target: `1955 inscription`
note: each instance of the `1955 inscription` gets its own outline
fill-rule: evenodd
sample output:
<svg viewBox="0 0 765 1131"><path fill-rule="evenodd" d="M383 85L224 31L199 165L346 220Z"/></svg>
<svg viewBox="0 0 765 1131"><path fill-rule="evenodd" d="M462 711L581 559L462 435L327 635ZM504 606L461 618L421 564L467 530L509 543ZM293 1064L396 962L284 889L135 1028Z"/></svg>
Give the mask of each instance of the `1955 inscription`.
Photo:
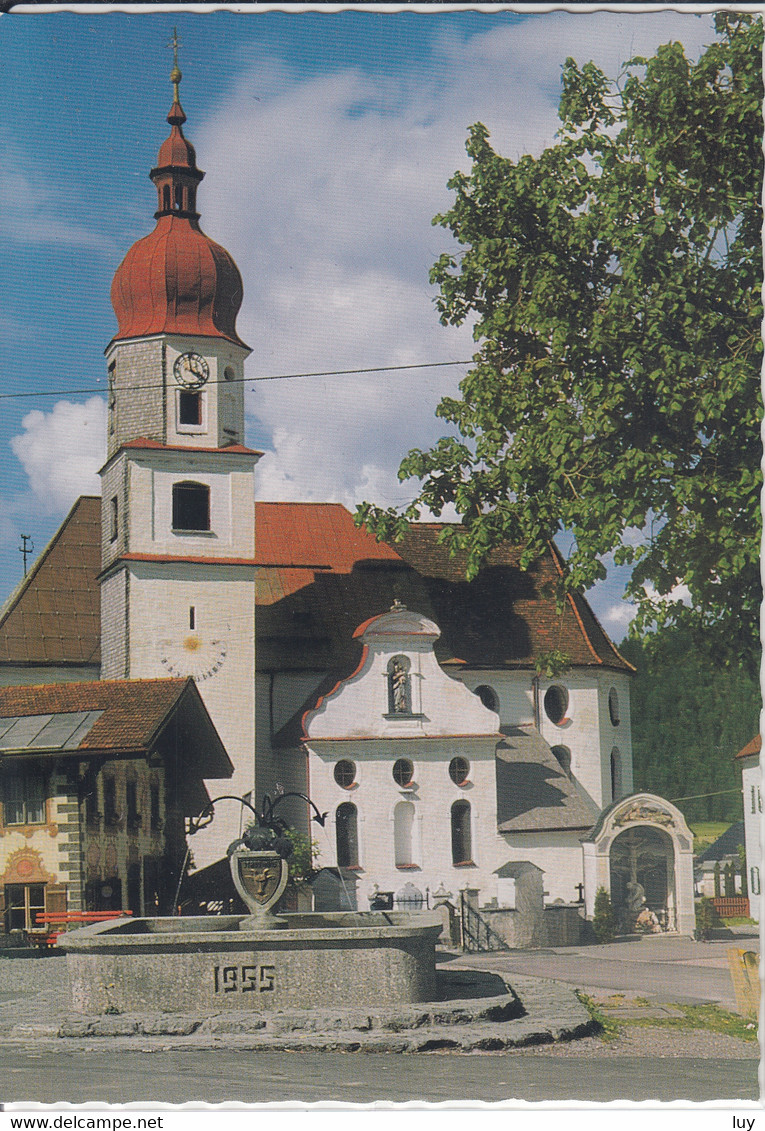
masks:
<svg viewBox="0 0 765 1131"><path fill-rule="evenodd" d="M241 966L215 966L213 970L215 994L222 993L270 992L274 990L275 982L275 967L271 965L245 965Z"/></svg>

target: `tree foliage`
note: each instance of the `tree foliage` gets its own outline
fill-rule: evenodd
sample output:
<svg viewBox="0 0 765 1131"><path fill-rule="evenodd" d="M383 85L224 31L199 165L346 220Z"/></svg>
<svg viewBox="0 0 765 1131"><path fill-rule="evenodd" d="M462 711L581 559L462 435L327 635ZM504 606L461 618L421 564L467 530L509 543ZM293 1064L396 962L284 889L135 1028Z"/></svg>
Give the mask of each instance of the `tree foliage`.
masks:
<svg viewBox="0 0 765 1131"><path fill-rule="evenodd" d="M357 515L382 537L394 538L427 507L437 515L451 503L462 524L444 531L443 539L468 552L468 576L474 576L492 547L505 540L524 545L523 566L528 566L554 534L567 529L575 537L566 584L582 590L605 576L604 556L632 567L628 593L639 605L637 632L654 624L685 622L714 643L720 657L743 656L755 663L759 585L761 230L762 130L761 19L747 14L717 13L717 38L693 63L676 42L661 46L651 59L634 58L614 82L592 64L564 63L558 140L538 157L504 158L494 151L483 124L472 126L466 146L473 168L450 179L454 205L433 221L452 232L462 250L441 255L431 273L442 323L458 325L473 318L478 351L457 397L443 399L436 412L457 430L427 451L411 451L400 466L399 477L421 479L418 498L402 513L364 504ZM681 583L690 591L691 608L667 597Z"/></svg>
<svg viewBox="0 0 765 1131"><path fill-rule="evenodd" d="M640 723L633 731L633 760L635 789L650 791L671 800L704 794L711 795L677 803L689 821L742 819L741 774L733 759L758 731L761 697L758 678L739 665L722 669L702 650L696 649L688 627L665 627L641 641L629 640L620 645L620 651L637 669L630 688L631 714Z"/></svg>

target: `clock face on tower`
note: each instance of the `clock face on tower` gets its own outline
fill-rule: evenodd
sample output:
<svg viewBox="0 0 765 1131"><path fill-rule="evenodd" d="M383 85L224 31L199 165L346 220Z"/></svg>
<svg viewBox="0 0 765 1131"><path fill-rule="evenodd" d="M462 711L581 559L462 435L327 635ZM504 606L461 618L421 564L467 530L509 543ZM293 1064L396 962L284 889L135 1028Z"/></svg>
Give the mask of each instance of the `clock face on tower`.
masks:
<svg viewBox="0 0 765 1131"><path fill-rule="evenodd" d="M159 661L169 675L176 678L185 678L190 676L197 682L202 682L214 677L222 667L227 653L227 644L225 636L221 634L215 639L209 639L196 632L192 632L180 640L162 640L159 645Z"/></svg>
<svg viewBox="0 0 765 1131"><path fill-rule="evenodd" d="M205 384L209 377L209 367L207 361L200 355L193 352L187 352L177 357L173 366L173 371L176 381L185 388L198 388Z"/></svg>

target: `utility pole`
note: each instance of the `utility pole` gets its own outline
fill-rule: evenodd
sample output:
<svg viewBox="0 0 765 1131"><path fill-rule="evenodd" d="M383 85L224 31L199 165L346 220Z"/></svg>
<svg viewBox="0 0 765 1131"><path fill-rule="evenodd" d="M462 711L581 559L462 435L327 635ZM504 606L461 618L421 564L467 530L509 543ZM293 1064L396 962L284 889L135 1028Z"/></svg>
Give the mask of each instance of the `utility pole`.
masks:
<svg viewBox="0 0 765 1131"><path fill-rule="evenodd" d="M30 535L25 534L21 534L22 544L17 549L23 555L24 571L24 576L27 577L27 559L34 551L34 544Z"/></svg>

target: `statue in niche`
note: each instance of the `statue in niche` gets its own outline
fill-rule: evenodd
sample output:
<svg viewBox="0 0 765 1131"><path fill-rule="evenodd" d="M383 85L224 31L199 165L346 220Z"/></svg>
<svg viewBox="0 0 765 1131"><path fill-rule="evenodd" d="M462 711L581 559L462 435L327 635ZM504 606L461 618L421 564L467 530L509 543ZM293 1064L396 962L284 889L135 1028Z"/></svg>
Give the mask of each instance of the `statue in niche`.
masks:
<svg viewBox="0 0 765 1131"><path fill-rule="evenodd" d="M410 662L407 657L400 655L391 659L388 665L388 686L389 714L411 714L411 691Z"/></svg>

